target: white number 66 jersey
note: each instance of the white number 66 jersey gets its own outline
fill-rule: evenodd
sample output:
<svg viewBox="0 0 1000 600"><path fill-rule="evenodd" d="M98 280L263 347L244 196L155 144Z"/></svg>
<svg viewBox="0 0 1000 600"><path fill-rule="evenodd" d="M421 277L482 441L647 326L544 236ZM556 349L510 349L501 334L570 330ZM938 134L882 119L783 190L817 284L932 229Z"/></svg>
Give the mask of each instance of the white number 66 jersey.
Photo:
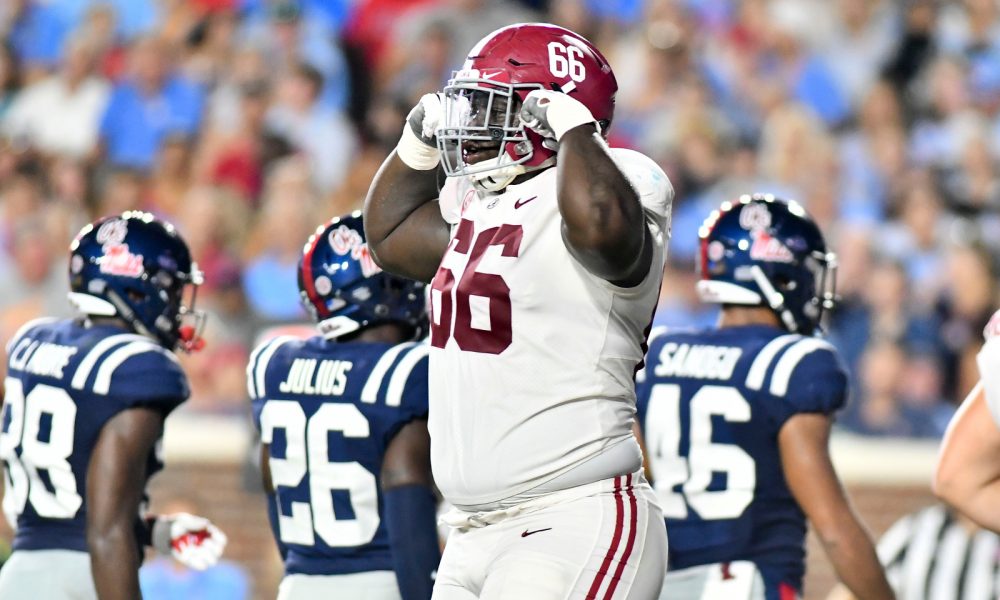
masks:
<svg viewBox="0 0 1000 600"><path fill-rule="evenodd" d="M612 154L640 196L655 246L652 264L646 278L634 288L620 288L590 273L571 256L562 238L562 220L556 200L556 168L549 169L523 183L509 186L501 194L480 197L466 178L450 178L440 194L442 216L452 225L452 238L431 287L430 425L434 479L449 502L464 508L489 507L522 494L594 458L618 443L635 444L631 429L635 412L634 371L643 355L646 333L658 298L669 233L673 190L663 171L650 159L631 150L613 149ZM639 464L629 464L607 477L636 470Z"/></svg>

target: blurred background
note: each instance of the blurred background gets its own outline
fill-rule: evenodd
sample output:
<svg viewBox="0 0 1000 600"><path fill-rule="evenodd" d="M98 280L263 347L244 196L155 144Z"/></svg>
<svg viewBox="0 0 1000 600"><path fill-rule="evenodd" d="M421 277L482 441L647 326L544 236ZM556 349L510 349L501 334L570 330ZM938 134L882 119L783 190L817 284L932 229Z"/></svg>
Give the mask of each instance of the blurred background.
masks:
<svg viewBox="0 0 1000 600"><path fill-rule="evenodd" d="M197 304L210 312L206 351L183 358L194 396L169 422L167 470L153 484L163 503L186 500L230 531L232 563L210 598L272 597L279 572L248 447L252 444L244 377L245 358L262 332L304 326L294 272L303 242L320 222L360 207L374 172L398 139L405 114L423 93L439 90L473 44L486 33L512 22L541 20L566 26L592 39L612 62L620 87L610 143L643 151L661 164L676 186L673 241L656 322L693 327L713 323L714 311L698 306L694 292L698 224L715 206L741 193L765 191L800 200L819 222L841 260L838 285L843 301L828 330L852 370L854 399L839 419L836 458L876 534L899 515L929 500L927 484L934 448L953 410L977 379L975 360L983 327L997 305L1000 245L1000 0L2 0L0 15L0 338L8 339L20 324L39 315L67 315L66 245L82 225L99 216L136 208L151 211L177 224L207 276ZM820 553L813 552L807 596L821 598L831 582ZM154 574L179 586L176 597L196 598L190 574L160 565Z"/></svg>

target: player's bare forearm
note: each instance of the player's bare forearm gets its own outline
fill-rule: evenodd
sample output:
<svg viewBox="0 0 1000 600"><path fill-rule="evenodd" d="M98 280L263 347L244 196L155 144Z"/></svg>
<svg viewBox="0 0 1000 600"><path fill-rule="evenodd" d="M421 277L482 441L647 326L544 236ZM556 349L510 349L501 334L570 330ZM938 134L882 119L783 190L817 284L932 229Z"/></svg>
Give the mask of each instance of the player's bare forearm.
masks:
<svg viewBox="0 0 1000 600"><path fill-rule="evenodd" d="M996 511L1000 503L1000 432L987 406L983 385L979 384L972 391L953 418L944 437L934 476L933 486L935 494L980 525L994 531L1000 531L1000 512Z"/></svg>
<svg viewBox="0 0 1000 600"><path fill-rule="evenodd" d="M135 525L142 496L145 479L146 461L162 431L163 416L153 409L133 408L121 412L106 423L93 450L87 474L87 541L95 587L101 600L133 600L141 597L138 579L138 570L140 563L138 540L135 535Z"/></svg>
<svg viewBox="0 0 1000 600"><path fill-rule="evenodd" d="M833 565L839 579L857 598L888 599L896 598L889 585L879 560L872 540L851 510L849 515L845 515L845 521L832 530L820 533L817 528L817 533L828 557Z"/></svg>
<svg viewBox="0 0 1000 600"><path fill-rule="evenodd" d="M804 413L793 416L783 425L778 437L783 469L789 489L813 526L839 578L856 597L874 600L894 598L870 537L851 507L830 460L828 448L831 419L823 414Z"/></svg>
<svg viewBox="0 0 1000 600"><path fill-rule="evenodd" d="M134 600L141 597L138 574L140 559L134 532L134 523L126 518L127 522L117 523L111 527L92 534L88 533L88 549L91 560L91 570L99 600Z"/></svg>
<svg viewBox="0 0 1000 600"><path fill-rule="evenodd" d="M364 204L364 226L367 241L375 262L385 270L403 276L426 282L432 280L449 241L449 227L441 216L435 200L438 195L438 169L422 171L409 168L394 152L389 155L376 175Z"/></svg>
<svg viewBox="0 0 1000 600"><path fill-rule="evenodd" d="M431 488L433 484L430 463L430 440L426 419L416 419L403 426L388 445L383 461L380 479L381 486L386 490L407 485L419 485Z"/></svg>
<svg viewBox="0 0 1000 600"><path fill-rule="evenodd" d="M589 271L607 280L629 286L639 283L648 272L652 259L651 235L647 226L638 194L611 156L607 146L593 124L585 124L567 131L560 141L557 164L558 172L558 201L564 224L564 237L578 259Z"/></svg>

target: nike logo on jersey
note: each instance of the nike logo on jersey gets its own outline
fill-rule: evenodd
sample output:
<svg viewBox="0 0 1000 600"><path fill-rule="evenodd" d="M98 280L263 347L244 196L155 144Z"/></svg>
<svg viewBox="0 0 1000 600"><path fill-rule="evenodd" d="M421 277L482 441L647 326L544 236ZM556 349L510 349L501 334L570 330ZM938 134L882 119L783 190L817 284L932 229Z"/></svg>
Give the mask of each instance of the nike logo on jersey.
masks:
<svg viewBox="0 0 1000 600"><path fill-rule="evenodd" d="M520 199L515 202L514 206L515 210L526 204L536 199L538 197L536 196L524 200Z"/></svg>
<svg viewBox="0 0 1000 600"><path fill-rule="evenodd" d="M525 530L521 535L522 538L525 537L538 533L551 530L553 528L548 528L540 529L532 531Z"/></svg>

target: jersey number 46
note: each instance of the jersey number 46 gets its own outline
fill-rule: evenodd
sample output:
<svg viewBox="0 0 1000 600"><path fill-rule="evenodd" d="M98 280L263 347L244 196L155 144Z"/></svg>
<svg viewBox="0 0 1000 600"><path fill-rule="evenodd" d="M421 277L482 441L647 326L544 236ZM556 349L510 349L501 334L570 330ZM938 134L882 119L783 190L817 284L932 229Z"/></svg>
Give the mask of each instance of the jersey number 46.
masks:
<svg viewBox="0 0 1000 600"><path fill-rule="evenodd" d="M689 423L689 451L686 457L680 454L681 430L681 386L674 384L655 384L651 391L646 418L646 442L652 457L651 465L656 489L664 516L670 519L687 519L689 506L702 520L737 519L752 501L756 482L755 462L751 456L737 445L712 442L712 418L718 416L729 422L748 422L751 416L751 406L736 388L724 386L703 386L691 397ZM709 490L714 473L725 474L726 483L725 489ZM679 485L681 492L674 491Z"/></svg>

